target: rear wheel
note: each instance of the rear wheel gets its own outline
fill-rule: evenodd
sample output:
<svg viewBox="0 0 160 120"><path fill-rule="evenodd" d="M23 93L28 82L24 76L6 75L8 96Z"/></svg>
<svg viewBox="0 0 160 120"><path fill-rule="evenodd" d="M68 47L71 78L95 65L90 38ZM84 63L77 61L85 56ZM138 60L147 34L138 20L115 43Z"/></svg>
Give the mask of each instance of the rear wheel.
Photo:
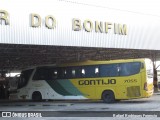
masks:
<svg viewBox="0 0 160 120"><path fill-rule="evenodd" d="M104 91L102 94L102 100L106 103L114 103L115 101L115 97L113 92L111 91Z"/></svg>
<svg viewBox="0 0 160 120"><path fill-rule="evenodd" d="M32 96L32 100L35 101L41 101L42 100L42 96L40 92L36 91L34 92L33 92Z"/></svg>

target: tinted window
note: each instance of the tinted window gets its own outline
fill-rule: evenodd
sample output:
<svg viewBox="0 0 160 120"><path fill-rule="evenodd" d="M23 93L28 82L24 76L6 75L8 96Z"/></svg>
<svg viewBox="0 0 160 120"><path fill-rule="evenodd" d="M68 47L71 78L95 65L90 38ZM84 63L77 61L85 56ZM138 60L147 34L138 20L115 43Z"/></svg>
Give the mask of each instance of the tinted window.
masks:
<svg viewBox="0 0 160 120"><path fill-rule="evenodd" d="M29 80L29 78L30 78L33 71L33 69L29 69L31 70L22 71L20 77L18 81L18 88L22 88L22 87L26 86Z"/></svg>
<svg viewBox="0 0 160 120"><path fill-rule="evenodd" d="M72 67L72 77L74 78L78 78L82 77L81 71L81 67Z"/></svg>
<svg viewBox="0 0 160 120"><path fill-rule="evenodd" d="M118 64L107 64L109 65L105 64L107 65L100 65L100 76L103 77L108 77L119 76L119 68Z"/></svg>
<svg viewBox="0 0 160 120"><path fill-rule="evenodd" d="M95 67L94 71L95 69L95 76L97 76L98 78L99 74L99 67L97 67L99 66Z"/></svg>
<svg viewBox="0 0 160 120"><path fill-rule="evenodd" d="M57 68L57 70L53 70L53 74L54 78L56 78L61 79L66 78L66 69L64 68Z"/></svg>
<svg viewBox="0 0 160 120"><path fill-rule="evenodd" d="M80 66L76 66L74 67L59 68L58 69L58 79L64 79L75 78L90 77L97 77L99 74L99 67L97 66L86 66L78 67Z"/></svg>
<svg viewBox="0 0 160 120"><path fill-rule="evenodd" d="M72 69L73 68L69 67L67 68L66 68L64 72L65 72L65 77L68 78L72 78Z"/></svg>
<svg viewBox="0 0 160 120"><path fill-rule="evenodd" d="M80 78L87 77L85 78L100 77L106 77L123 76L127 76L139 73L141 65L141 63L139 62L131 62L129 63L124 63L110 64L87 66L77 66L67 67L51 68L53 69L45 68L37 69L37 71L34 77L34 80L38 80L56 79L65 79Z"/></svg>
<svg viewBox="0 0 160 120"><path fill-rule="evenodd" d="M60 67L62 68L58 68L58 79L65 79L74 78L78 78L82 77L81 69L82 71L81 67L64 67L66 68Z"/></svg>
<svg viewBox="0 0 160 120"><path fill-rule="evenodd" d="M140 72L141 64L140 62L134 62L130 63L125 63L119 64L120 66L120 76L127 76L136 74Z"/></svg>
<svg viewBox="0 0 160 120"><path fill-rule="evenodd" d="M85 77L96 77L98 75L99 71L97 66L84 66L82 69L82 75Z"/></svg>
<svg viewBox="0 0 160 120"><path fill-rule="evenodd" d="M51 68L46 68L48 67L44 68L46 67L42 68L37 68L37 69L34 75L33 80L51 80L52 78L52 73Z"/></svg>
<svg viewBox="0 0 160 120"><path fill-rule="evenodd" d="M53 79L57 79L58 75L58 73L57 69L53 69L52 72L53 75Z"/></svg>

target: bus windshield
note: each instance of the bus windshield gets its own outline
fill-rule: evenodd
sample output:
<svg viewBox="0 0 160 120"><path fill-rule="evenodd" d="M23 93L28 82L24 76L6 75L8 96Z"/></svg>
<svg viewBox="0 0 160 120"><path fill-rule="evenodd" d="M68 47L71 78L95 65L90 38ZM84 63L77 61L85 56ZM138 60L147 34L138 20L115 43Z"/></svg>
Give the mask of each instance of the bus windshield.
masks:
<svg viewBox="0 0 160 120"><path fill-rule="evenodd" d="M28 82L31 75L33 71L33 69L29 69L29 70L22 71L18 81L18 89L22 88L22 87L26 86L26 85Z"/></svg>

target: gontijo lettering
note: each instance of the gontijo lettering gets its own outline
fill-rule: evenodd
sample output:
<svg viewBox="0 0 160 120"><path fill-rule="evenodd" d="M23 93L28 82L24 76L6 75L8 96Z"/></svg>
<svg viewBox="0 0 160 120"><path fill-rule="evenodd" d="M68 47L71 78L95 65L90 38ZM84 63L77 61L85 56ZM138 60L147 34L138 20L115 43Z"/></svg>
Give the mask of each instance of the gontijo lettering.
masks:
<svg viewBox="0 0 160 120"><path fill-rule="evenodd" d="M78 83L80 85L105 85L112 84L116 84L116 79L109 79L105 81L106 80L100 79L96 79L98 80L79 80Z"/></svg>

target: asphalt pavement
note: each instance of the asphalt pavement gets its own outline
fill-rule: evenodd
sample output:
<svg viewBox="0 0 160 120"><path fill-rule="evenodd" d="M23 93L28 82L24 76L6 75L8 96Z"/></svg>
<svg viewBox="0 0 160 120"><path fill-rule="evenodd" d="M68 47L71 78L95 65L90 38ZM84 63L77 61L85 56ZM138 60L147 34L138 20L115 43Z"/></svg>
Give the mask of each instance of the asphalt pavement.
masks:
<svg viewBox="0 0 160 120"><path fill-rule="evenodd" d="M1 115L0 120L6 119L11 120L25 119L40 120L71 120L92 120L98 120L96 119L105 120L126 120L124 119L130 120L134 119L135 120L143 119L145 120L160 119L160 93L158 92L151 97L149 98L138 99L124 100L114 103L110 104L103 103L103 101L86 100L70 101L45 101L41 102L21 101L1 101L0 103ZM3 116L2 114L3 111Z"/></svg>

